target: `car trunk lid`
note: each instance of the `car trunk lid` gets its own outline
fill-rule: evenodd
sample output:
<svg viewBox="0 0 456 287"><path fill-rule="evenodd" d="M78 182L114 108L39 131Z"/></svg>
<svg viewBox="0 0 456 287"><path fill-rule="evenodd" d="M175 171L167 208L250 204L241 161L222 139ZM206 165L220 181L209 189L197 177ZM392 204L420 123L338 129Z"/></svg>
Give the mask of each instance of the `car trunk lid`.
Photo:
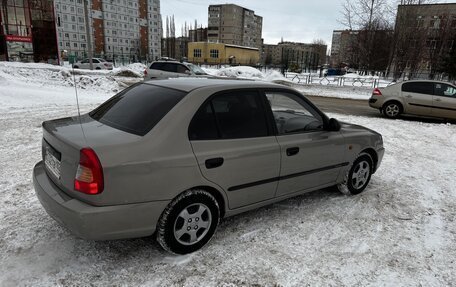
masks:
<svg viewBox="0 0 456 287"><path fill-rule="evenodd" d="M109 160L109 147L116 146L133 142L139 141L142 137L116 129L94 120L88 115L84 115L80 117L70 117L43 122L43 132L42 153L47 173L51 180L64 192L71 197L77 198L87 203L98 205L103 201L99 199L110 195L105 192L95 195L84 194L74 189L74 183L80 160L80 153L82 148L89 148L94 150L98 155L101 165L108 164Z"/></svg>

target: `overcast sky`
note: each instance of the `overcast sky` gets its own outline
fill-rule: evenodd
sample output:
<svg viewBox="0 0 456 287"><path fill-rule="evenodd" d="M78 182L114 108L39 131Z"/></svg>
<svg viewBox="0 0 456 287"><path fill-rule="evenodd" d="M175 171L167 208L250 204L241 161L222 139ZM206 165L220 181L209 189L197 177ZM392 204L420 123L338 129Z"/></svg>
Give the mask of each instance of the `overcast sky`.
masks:
<svg viewBox="0 0 456 287"><path fill-rule="evenodd" d="M166 16L174 15L175 19L176 32L176 36L181 36L181 25L186 21L193 24L195 19L205 27L207 27L208 7L211 4L222 4L229 3L236 4L255 11L255 14L263 17L263 29L262 33L265 43L270 44L277 44L281 39L282 36L285 41L292 41L309 43L316 39L323 39L330 47L333 29L345 29L338 21L341 17L340 11L343 0L318 0L314 1L308 0L251 0L247 1L237 0L224 1L204 0L161 0L161 11L163 19L163 28L166 24ZM438 2L453 2L451 1L435 1Z"/></svg>

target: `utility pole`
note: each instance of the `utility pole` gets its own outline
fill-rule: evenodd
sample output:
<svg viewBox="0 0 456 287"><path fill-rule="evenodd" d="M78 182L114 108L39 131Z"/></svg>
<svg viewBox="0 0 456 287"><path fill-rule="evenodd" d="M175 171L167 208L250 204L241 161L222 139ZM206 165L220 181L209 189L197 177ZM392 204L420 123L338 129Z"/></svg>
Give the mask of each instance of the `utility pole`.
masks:
<svg viewBox="0 0 456 287"><path fill-rule="evenodd" d="M87 44L88 54L89 64L90 70L93 70L93 54L91 38L90 33L90 26L88 10L88 0L84 0L84 6L85 22Z"/></svg>

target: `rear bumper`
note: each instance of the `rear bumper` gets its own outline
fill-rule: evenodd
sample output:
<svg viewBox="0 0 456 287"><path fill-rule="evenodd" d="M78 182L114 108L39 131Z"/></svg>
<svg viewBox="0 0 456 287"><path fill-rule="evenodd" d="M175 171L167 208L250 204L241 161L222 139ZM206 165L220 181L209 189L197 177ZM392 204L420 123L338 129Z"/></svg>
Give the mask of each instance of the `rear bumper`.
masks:
<svg viewBox="0 0 456 287"><path fill-rule="evenodd" d="M43 162L38 162L34 168L33 173L33 181L36 194L43 207L50 216L76 236L86 239L97 240L108 240L140 237L152 235L155 231L157 222L162 212L168 204L168 201L162 201L132 204L109 206L92 206L76 199L70 197L61 191L49 178L45 171Z"/></svg>
<svg viewBox="0 0 456 287"><path fill-rule="evenodd" d="M381 108L382 104L380 100L376 98L372 97L369 100L369 105L370 107L378 109Z"/></svg>

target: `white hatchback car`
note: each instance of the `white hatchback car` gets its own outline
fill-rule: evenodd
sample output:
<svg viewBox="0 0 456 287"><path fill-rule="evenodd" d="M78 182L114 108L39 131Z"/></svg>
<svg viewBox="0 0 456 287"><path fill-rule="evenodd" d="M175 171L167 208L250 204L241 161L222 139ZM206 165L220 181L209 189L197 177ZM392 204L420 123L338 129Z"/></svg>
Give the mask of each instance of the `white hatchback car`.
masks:
<svg viewBox="0 0 456 287"><path fill-rule="evenodd" d="M92 58L93 65L93 69L98 70L112 70L113 68L113 64L101 58ZM74 69L90 69L90 65L89 60L88 58L81 61L79 61L73 64Z"/></svg>

